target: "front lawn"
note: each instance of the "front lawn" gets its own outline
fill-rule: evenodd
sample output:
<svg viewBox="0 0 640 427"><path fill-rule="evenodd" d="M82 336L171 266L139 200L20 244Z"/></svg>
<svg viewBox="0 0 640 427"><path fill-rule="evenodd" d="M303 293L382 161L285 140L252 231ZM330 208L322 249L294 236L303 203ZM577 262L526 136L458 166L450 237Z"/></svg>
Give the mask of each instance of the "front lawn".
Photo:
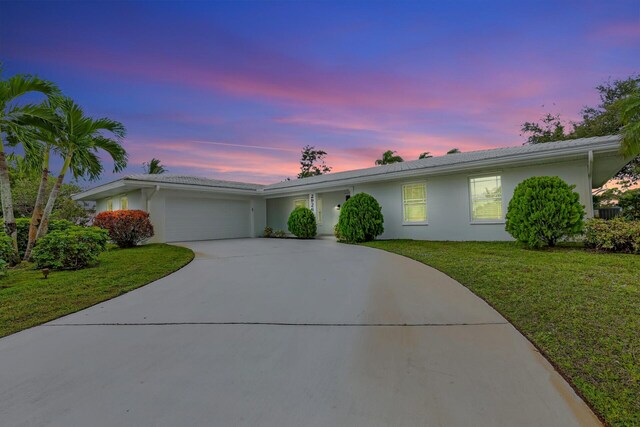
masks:
<svg viewBox="0 0 640 427"><path fill-rule="evenodd" d="M640 255L594 253L576 246L569 246L543 250L528 250L509 242L441 242L398 240L371 242L366 245L409 257L438 269L460 282L493 306L544 352L545 354L581 393L585 399L608 424L618 426L640 426Z"/></svg>
<svg viewBox="0 0 640 427"><path fill-rule="evenodd" d="M46 322L117 296L161 278L177 270L191 261L194 255L190 249L163 244L151 244L128 249L112 248L100 255L99 264L93 267L76 271L54 271L50 273L48 279L44 279L40 270L33 270L33 265L24 265L9 271L5 277L0 278L0 337Z"/></svg>

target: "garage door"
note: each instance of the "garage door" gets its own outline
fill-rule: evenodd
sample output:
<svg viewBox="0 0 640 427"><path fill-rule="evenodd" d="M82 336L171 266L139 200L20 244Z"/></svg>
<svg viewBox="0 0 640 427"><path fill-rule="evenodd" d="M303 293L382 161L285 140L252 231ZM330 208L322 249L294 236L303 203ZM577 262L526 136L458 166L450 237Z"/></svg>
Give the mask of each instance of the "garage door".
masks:
<svg viewBox="0 0 640 427"><path fill-rule="evenodd" d="M250 201L172 197L166 199L165 212L166 241L171 242L218 239L251 237L250 225Z"/></svg>

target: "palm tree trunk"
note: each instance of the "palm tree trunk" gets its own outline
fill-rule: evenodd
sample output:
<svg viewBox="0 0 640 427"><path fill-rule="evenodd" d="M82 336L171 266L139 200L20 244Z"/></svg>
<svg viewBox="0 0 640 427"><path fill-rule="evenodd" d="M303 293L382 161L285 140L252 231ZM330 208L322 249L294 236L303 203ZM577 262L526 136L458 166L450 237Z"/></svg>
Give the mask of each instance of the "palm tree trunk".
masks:
<svg viewBox="0 0 640 427"><path fill-rule="evenodd" d="M39 227L43 214L45 205L46 193L46 189L48 182L50 149L47 145L44 155L42 175L38 190L37 196L30 224L29 231L28 241L24 256L24 261L30 261L32 249L35 245Z"/></svg>
<svg viewBox="0 0 640 427"><path fill-rule="evenodd" d="M5 154L3 141L0 138L0 192L3 215L4 223L4 232L11 238L15 253L15 260L7 260L11 263L18 260L17 229L13 208L11 189L9 174L9 169Z"/></svg>
<svg viewBox="0 0 640 427"><path fill-rule="evenodd" d="M51 214L59 192L72 158L72 153L68 153L65 160L59 175L50 194L46 205L42 215L41 221L39 225L36 237L36 240L47 234L50 216Z"/></svg>

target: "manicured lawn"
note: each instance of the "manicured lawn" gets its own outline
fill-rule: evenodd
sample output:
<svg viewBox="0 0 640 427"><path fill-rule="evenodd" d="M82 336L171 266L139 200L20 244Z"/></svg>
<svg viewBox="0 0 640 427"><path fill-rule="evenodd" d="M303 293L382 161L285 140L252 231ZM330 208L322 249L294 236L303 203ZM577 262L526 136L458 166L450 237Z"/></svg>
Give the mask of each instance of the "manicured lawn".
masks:
<svg viewBox="0 0 640 427"><path fill-rule="evenodd" d="M177 270L192 260L194 255L190 249L163 244L152 244L129 249L111 249L100 255L99 264L93 267L77 271L51 272L46 281L40 271L35 271L31 265L24 265L8 272L7 276L0 278L0 337L40 324L117 296L161 278Z"/></svg>
<svg viewBox="0 0 640 427"><path fill-rule="evenodd" d="M640 255L594 253L576 246L569 246L544 250L527 250L514 243L500 242L440 242L395 240L370 242L367 246L383 249L412 258L440 270L460 282L492 305L543 351L548 358L568 378L595 410L611 426L640 426Z"/></svg>

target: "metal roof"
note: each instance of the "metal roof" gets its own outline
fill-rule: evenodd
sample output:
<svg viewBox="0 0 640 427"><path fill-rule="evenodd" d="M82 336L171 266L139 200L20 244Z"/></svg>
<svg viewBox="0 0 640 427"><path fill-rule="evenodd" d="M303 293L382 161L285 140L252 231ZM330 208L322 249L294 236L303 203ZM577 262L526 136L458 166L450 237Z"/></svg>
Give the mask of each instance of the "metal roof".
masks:
<svg viewBox="0 0 640 427"><path fill-rule="evenodd" d="M483 162L498 159L503 159L507 160L514 157L531 156L538 154L546 154L550 156L561 153L569 153L577 150L587 152L589 148L597 151L599 145L603 148L609 148L602 143L619 143L620 136L610 136L587 138L538 144L475 151L445 155L424 159L401 162L368 168L333 173L277 183L265 186L264 191L287 189L296 187L326 183L338 181L392 174L400 174L411 171L432 171L449 166Z"/></svg>
<svg viewBox="0 0 640 427"><path fill-rule="evenodd" d="M257 190L264 187L264 185L233 181L219 180L195 176L172 174L133 174L122 177L123 180L136 181L141 181L157 183L164 183L190 185L222 188L248 190Z"/></svg>

